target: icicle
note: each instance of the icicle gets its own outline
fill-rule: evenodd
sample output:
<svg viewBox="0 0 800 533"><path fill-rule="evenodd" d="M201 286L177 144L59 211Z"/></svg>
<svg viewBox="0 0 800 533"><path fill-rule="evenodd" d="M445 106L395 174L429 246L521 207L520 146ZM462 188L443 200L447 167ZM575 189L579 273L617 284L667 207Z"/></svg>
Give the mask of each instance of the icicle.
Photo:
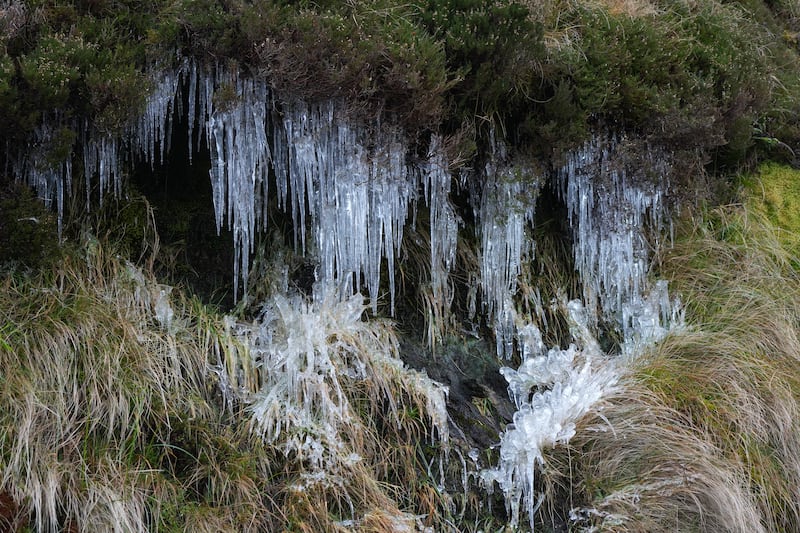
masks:
<svg viewBox="0 0 800 533"><path fill-rule="evenodd" d="M66 126L57 112L54 117L44 117L41 124L35 129L32 140L28 147L15 158L11 165L11 170L17 181L25 183L36 190L38 196L49 209L55 201L57 213L58 234L60 238L63 228L64 198L71 188L72 176L71 145L65 159L61 161L52 161L51 151L58 140L56 136L59 130Z"/></svg>
<svg viewBox="0 0 800 533"><path fill-rule="evenodd" d="M187 114L187 137L189 164L191 165L194 151L193 146L193 133L195 124L197 117L197 111L196 107L198 95L197 96L198 79L197 64L193 60L188 66L188 94L187 101L188 105ZM200 129L198 129L198 150L200 139ZM201 115L201 121L205 120L205 115Z"/></svg>
<svg viewBox="0 0 800 533"><path fill-rule="evenodd" d="M492 132L490 157L484 169L485 179L478 215L481 239L481 277L484 308L487 317L495 322L495 332L498 356L507 358L512 356L516 315L513 298L517 290L517 282L523 259L533 253L533 243L526 238L525 229L533 223L535 203L540 185L530 169L509 164L504 143L496 141Z"/></svg>
<svg viewBox="0 0 800 533"><path fill-rule="evenodd" d="M441 141L438 136L433 136L424 169L422 181L430 212L431 281L434 310L437 323L442 323L449 312L453 297L448 279L455 262L459 219L449 201L449 197L452 179L446 157L441 147Z"/></svg>
<svg viewBox="0 0 800 533"><path fill-rule="evenodd" d="M90 203L91 189L90 185L92 178L96 175L98 179L99 202L102 206L105 192L110 191L117 197L122 191L122 174L120 166L123 157L119 147L119 141L116 137L92 132L95 135L100 135L100 139L86 134L83 140L83 152L84 170L86 181L87 207ZM91 133L91 127L87 123L83 131Z"/></svg>
<svg viewBox="0 0 800 533"><path fill-rule="evenodd" d="M256 229L262 229L267 220L259 220L263 211L256 209L260 198L266 198L267 193L270 152L266 134L267 108L269 93L265 82L244 79L223 69L219 69L217 75L217 87L228 81L234 88L236 98L213 112L206 123L206 134L210 147L212 161L210 173L218 234L225 217L233 232L235 250L234 273L234 295L238 300L238 283L241 278L246 294L250 261Z"/></svg>
<svg viewBox="0 0 800 533"><path fill-rule="evenodd" d="M310 218L312 234L320 261L320 281L323 285L334 284L343 297L359 290L363 276L373 309L377 309L382 259L386 256L389 273L390 303L394 307L394 261L402 239L402 232L415 182L405 162L407 147L399 132L384 129L376 125L377 133L370 138L367 128L351 123L337 113L335 104L330 101L313 105L297 102L285 105L283 116L283 131L275 134L275 171L280 205L286 206L287 195L295 228L295 246L306 252L306 221Z"/></svg>
<svg viewBox="0 0 800 533"><path fill-rule="evenodd" d="M559 171L560 193L567 206L574 237L574 254L576 267L583 281L584 299L592 310L599 307L603 317L622 326L628 337L633 314L648 314L655 318L668 315L671 311L647 310L643 304L648 301L649 244L647 236L648 229L657 236L663 233L668 211L663 199L668 182L670 167L666 154L651 150L646 160L629 161L617 138L598 135L579 149L569 155L563 168ZM664 299L654 298L655 305Z"/></svg>
<svg viewBox="0 0 800 533"><path fill-rule="evenodd" d="M144 111L137 122L131 125L129 135L133 143L133 147L154 167L156 163L163 164L165 155L169 150L169 146L171 127L181 75L185 64L179 69L164 69L153 74L154 80L154 87L148 96Z"/></svg>

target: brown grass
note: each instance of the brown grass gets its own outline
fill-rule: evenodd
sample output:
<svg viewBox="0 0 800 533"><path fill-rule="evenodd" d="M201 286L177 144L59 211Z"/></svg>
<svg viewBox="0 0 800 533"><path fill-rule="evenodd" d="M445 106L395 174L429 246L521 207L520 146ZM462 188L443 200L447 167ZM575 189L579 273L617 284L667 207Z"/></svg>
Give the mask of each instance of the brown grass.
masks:
<svg viewBox="0 0 800 533"><path fill-rule="evenodd" d="M694 224L663 263L664 272L686 302L688 326L671 334L642 358L625 379L624 391L612 399L600 416L586 421L566 452L554 452L550 484L569 488L584 511L583 525L593 524L609 531L792 531L800 521L800 339L800 277L791 267L791 258L781 247L769 223L737 207L716 210ZM576 473L571 479L555 473L569 471Z"/></svg>

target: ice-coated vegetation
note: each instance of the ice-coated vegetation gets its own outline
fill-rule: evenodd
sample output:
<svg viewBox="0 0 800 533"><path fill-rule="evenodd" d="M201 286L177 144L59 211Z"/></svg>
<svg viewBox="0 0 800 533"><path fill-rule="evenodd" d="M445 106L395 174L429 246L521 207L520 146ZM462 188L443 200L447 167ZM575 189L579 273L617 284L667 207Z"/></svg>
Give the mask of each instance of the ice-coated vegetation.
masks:
<svg viewBox="0 0 800 533"><path fill-rule="evenodd" d="M0 1L0 285L0 531L73 531L508 531L791 532L800 524L800 367L795 180L800 136L800 12L792 0L595 2L488 0L277 2L268 0Z"/></svg>
<svg viewBox="0 0 800 533"><path fill-rule="evenodd" d="M347 390L361 383L386 404L393 424L401 425L400 395L406 394L434 428L436 441L446 448L449 444L449 430L446 406L447 388L429 378L423 373L406 367L398 357L398 340L390 328L379 321L363 321L365 306L360 294L341 299L331 291L309 303L299 296L291 298L279 294L264 304L260 315L253 324L230 322L231 331L247 349L246 360L220 361L214 370L226 384L223 388L229 400L245 402L251 415L252 430L273 445L277 445L287 457L301 461L306 466L296 487L299 491L316 482L327 487L343 485L342 476L363 460L356 451L364 429Z"/></svg>
<svg viewBox="0 0 800 533"><path fill-rule="evenodd" d="M510 513L510 525L514 528L518 527L522 514L526 514L533 530L535 515L545 496L537 491L536 476L545 463L544 450L562 444L567 444L575 434L577 422L592 412L602 412L603 399L616 390L622 369L613 358L602 352L590 332L585 309L579 301L571 301L565 304L574 340L565 350L558 347L546 348L537 327L531 324L519 329L518 339L525 357L517 370L505 367L500 370L509 384L508 390L517 408L513 422L501 437L499 464L494 468L483 470L479 476L489 492L496 483L500 486Z"/></svg>
<svg viewBox="0 0 800 533"><path fill-rule="evenodd" d="M247 280L257 232L266 230L271 193L278 206L292 215L296 251L313 255L318 261L313 303L278 295L266 303L253 326L233 321L228 324L250 354L243 360L220 360L213 368L228 403L248 403L254 431L272 445L279 444L287 457L300 458L308 465L297 490L317 482L328 488L343 484L341 477L362 458L348 447L358 423L340 380L372 380L396 417L392 384L379 376L395 376L415 392L445 446L449 433L444 388L407 368L397 359L397 340L382 324L362 322L362 288L376 313L383 275L388 281L390 310L395 310L395 269L409 212L421 194L429 213L432 319L443 323L454 302L450 275L455 263L460 219L450 201L452 178L439 136L432 136L426 156L414 163L402 130L376 121L370 124L353 122L335 100L313 103L278 100L263 80L246 78L220 64L210 70L184 60L175 71L157 71L143 114L120 138L102 136L83 139L86 175L99 176L100 190L120 191L120 159L141 158L152 165L163 164L181 96L181 83L187 87L190 153L203 138L208 144L211 160L210 176L217 230L227 223L235 238L234 285ZM511 525L517 527L524 512L532 523L539 504L534 481L544 462L543 450L570 442L578 420L601 407L604 396L615 389L620 370L608 355L601 352L590 330L597 328L596 311L622 329L626 354L663 336L678 312L663 280L651 288L648 277L651 244L661 238L669 217L662 197L670 175L666 156L657 154L634 174L615 136L598 135L570 154L557 175L574 237L574 256L587 308L575 301L566 306L575 344L546 350L536 325L521 323L514 303L523 261L532 259L536 244L530 238L542 177L510 156L504 142L492 135L475 212L479 222L481 291L484 319L492 326L499 358L510 359L518 353L523 361L518 369L503 368L517 412L501 439L499 465L480 474L487 489L498 483L509 508ZM62 164L42 176L20 166L47 196L54 186L60 199L70 170ZM161 327L170 328L174 314L162 289L154 311ZM45 124L37 132L42 139L52 137L54 128ZM120 143L128 147L128 156L120 152ZM275 191L268 189L274 175Z"/></svg>

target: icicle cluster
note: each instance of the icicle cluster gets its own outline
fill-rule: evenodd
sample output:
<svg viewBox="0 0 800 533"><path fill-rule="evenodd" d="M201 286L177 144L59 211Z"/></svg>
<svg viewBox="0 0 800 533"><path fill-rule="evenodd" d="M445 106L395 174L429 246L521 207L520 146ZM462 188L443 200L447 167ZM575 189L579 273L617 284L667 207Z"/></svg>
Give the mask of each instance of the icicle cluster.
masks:
<svg viewBox="0 0 800 533"><path fill-rule="evenodd" d="M185 63L175 69L160 69L152 73L153 86L148 95L144 110L140 117L130 125L128 137L136 154L141 154L144 160L148 162L153 166L157 163L163 164L165 155L169 153L172 123L176 107L176 100L183 72L186 67Z"/></svg>
<svg viewBox="0 0 800 533"><path fill-rule="evenodd" d="M282 206L289 201L300 246L305 250L305 226L309 217L321 265L320 280L323 284L335 284L343 295L359 291L363 274L372 303L373 310L377 309L382 257L386 258L389 277L390 304L393 310L395 289L394 262L399 250L410 201L416 191L416 181L406 162L408 146L399 131L374 124L375 133L370 137L368 128L349 122L332 101L311 105L297 102L285 106L283 114L283 131L275 134L275 173Z"/></svg>
<svg viewBox="0 0 800 533"><path fill-rule="evenodd" d="M96 134L92 136L85 133L83 141L83 154L84 172L87 177L86 198L87 207L90 203L91 187L87 186L92 182L89 178L96 175L98 179L99 196L101 204L105 193L110 190L117 197L121 192L122 177L121 166L123 156L120 147L120 140L114 136ZM87 123L84 128L84 133L92 130Z"/></svg>
<svg viewBox="0 0 800 533"><path fill-rule="evenodd" d="M494 321L498 356L508 358L513 354L516 314L513 299L516 292L523 259L532 254L534 244L526 235L526 228L532 225L540 183L529 169L509 163L505 145L500 141L496 141L492 132L492 148L489 159L485 167L485 179L478 216L480 223L481 249L481 279L484 307L487 318Z"/></svg>
<svg viewBox="0 0 800 533"><path fill-rule="evenodd" d="M266 228L270 150L267 139L267 107L269 100L269 92L265 82L239 78L238 73L218 67L215 87L226 86L234 90L227 101L217 101L216 106L208 99L208 92L201 90L201 110L208 115L204 125L211 155L210 173L218 234L226 217L233 233L235 253L234 270L234 296L238 300L238 282L241 277L246 292L249 273L249 258L253 251L255 232ZM190 106L195 105L190 97ZM189 138L191 152L191 133Z"/></svg>
<svg viewBox="0 0 800 533"><path fill-rule="evenodd" d="M72 163L69 157L60 161L54 161L50 152L58 141L57 137L60 130L66 126L57 112L53 117L44 117L41 124L35 129L32 139L25 151L19 154L12 163L12 171L18 181L24 182L36 190L39 197L49 207L55 202L58 215L58 231L60 236L62 229L65 192L71 190L72 174Z"/></svg>
<svg viewBox="0 0 800 533"><path fill-rule="evenodd" d="M416 193L417 180L406 163L407 143L398 130L384 127L377 122L369 127L351 122L333 101L310 104L296 101L282 104L280 114L272 110L278 105L264 82L242 79L235 73L218 66L214 77L193 64L187 66L190 152L195 122L203 123L212 156L211 176L218 229L226 218L234 234L236 253L235 278L247 281L249 260L253 247L254 231L266 229L269 170L274 170L279 208L290 211L294 222L296 248L306 253L309 228L320 263L319 284L336 286L339 293L345 295L360 291L363 277L374 310L379 299L382 261L386 259L388 275L390 304L393 311L395 292L394 265L401 242L410 202Z"/></svg>
<svg viewBox="0 0 800 533"><path fill-rule="evenodd" d="M648 241L648 233L657 239L663 234L669 215L664 199L670 171L667 155L658 151L648 151L647 160L629 161L620 142L614 137L598 135L568 156L567 163L559 170L560 193L567 207L574 237L574 254L576 266L583 283L583 299L592 311L598 305L604 319L623 325L622 313L625 308L626 332L639 311L657 317L670 315L669 309L650 311L645 308L649 286L647 281L651 247L660 243ZM656 298L653 303L669 302L668 298Z"/></svg>
<svg viewBox="0 0 800 533"><path fill-rule="evenodd" d="M544 496L537 497L535 486L536 471L545 463L544 450L559 444L567 443L576 433L576 424L588 413L602 408L602 400L615 390L621 373L612 360L602 353L596 341L589 332L585 310L579 302L573 301L565 305L576 342L563 351L557 347L546 349L538 329L530 324L520 329L518 339L523 351L524 359L519 369L503 368L501 372L509 383L509 391L518 408L513 417L513 422L501 437L499 466L482 471L481 478L486 488L491 492L495 482L500 486L511 516L511 527L517 528L522 512L527 513L532 531L534 527L534 516Z"/></svg>
<svg viewBox="0 0 800 533"><path fill-rule="evenodd" d="M306 233L309 229L321 266L319 274L322 285L337 285L342 295L361 291L362 278L375 310L380 294L382 263L386 258L391 309L395 298L394 264L402 242L403 230L422 173L434 215L433 286L442 301L447 301L447 276L454 257L457 223L448 199L450 177L437 138L433 141L428 162L415 169L407 165L408 144L399 130L383 126L377 119L372 125L355 124L331 101L312 104L297 102L284 104L280 114L275 110L278 104L264 81L241 78L237 71L220 65L208 70L186 60L175 69L156 70L143 113L119 136L101 135L85 124L81 140L88 193L93 176L98 176L101 202L105 191L121 192L121 161L140 159L153 166L163 163L169 150L172 124L181 106L180 89L187 86L189 157L205 137L213 160L210 172L218 232L225 222L233 231L235 251L234 278L237 298L239 280L247 281L256 232L266 229L269 174L274 170L279 206L292 212L297 247L306 252ZM34 186L45 200L56 201L61 223L65 190L70 190L71 157L43 168L41 164L61 124L58 120L45 120L35 133L34 144L42 149L17 157L13 170L16 176Z"/></svg>
<svg viewBox="0 0 800 533"><path fill-rule="evenodd" d="M452 178L447 160L441 148L441 141L438 136L433 136L427 156L427 160L422 169L422 181L425 197L429 207L430 215L431 280L432 306L433 317L427 317L433 320L442 327L449 312L453 297L449 281L449 276L455 262L457 246L459 219L449 199ZM433 343L434 339L429 339L429 343Z"/></svg>
<svg viewBox="0 0 800 533"><path fill-rule="evenodd" d="M12 164L12 171L17 180L28 183L48 205L55 201L58 215L59 234L63 224L64 195L72 190L72 153L75 147L74 142L68 146L60 146L67 138L58 138L61 130L81 131L80 142L83 149L83 162L87 200L89 206L93 182L96 176L99 199L102 205L104 195L109 192L118 196L122 188L122 164L126 159L141 158L153 165L157 162L162 163L169 148L170 131L180 79L184 67L174 70L163 70L154 75L153 89L148 97L143 114L120 135L113 135L96 131L92 125L85 122L79 127L75 120L65 121L58 112L43 117L42 122L34 132L30 145L25 153L19 154ZM61 161L54 161L51 152L54 148L67 154Z"/></svg>

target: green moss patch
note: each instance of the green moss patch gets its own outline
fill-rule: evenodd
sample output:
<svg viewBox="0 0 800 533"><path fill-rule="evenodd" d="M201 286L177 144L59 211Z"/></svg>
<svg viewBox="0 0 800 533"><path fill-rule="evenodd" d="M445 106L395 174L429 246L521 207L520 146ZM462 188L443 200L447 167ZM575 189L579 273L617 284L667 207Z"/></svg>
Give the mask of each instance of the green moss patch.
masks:
<svg viewBox="0 0 800 533"><path fill-rule="evenodd" d="M743 179L749 204L766 215L779 231L779 238L782 244L796 257L800 252L800 170L779 163L769 162L760 166L756 174L748 176Z"/></svg>

